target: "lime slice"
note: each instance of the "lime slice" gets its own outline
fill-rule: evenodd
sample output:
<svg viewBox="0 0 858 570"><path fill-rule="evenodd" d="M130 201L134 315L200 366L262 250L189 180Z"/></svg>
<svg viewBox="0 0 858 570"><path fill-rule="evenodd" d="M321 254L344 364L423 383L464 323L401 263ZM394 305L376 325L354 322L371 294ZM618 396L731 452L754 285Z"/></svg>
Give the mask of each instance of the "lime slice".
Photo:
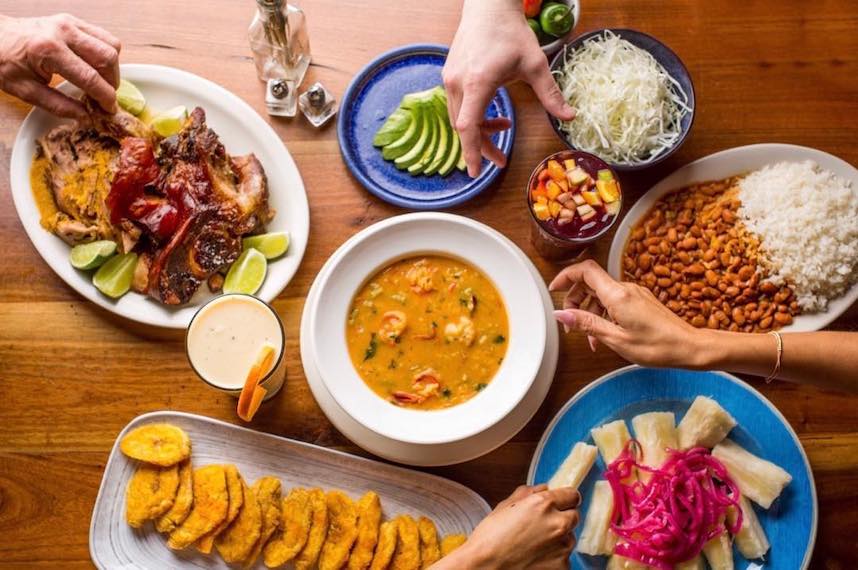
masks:
<svg viewBox="0 0 858 570"><path fill-rule="evenodd" d="M223 293L242 293L251 295L257 292L261 286L265 278L267 270L267 262L265 256L260 251L251 248L244 251L230 268L223 285Z"/></svg>
<svg viewBox="0 0 858 570"><path fill-rule="evenodd" d="M137 87L129 81L121 78L119 86L116 91L116 95L119 106L133 115L137 116L142 113L146 106L146 101L144 97Z"/></svg>
<svg viewBox="0 0 858 570"><path fill-rule="evenodd" d="M120 297L129 291L131 286L138 257L136 253L127 253L114 256L100 267L93 277L93 283L99 291L108 296L114 298Z"/></svg>
<svg viewBox="0 0 858 570"><path fill-rule="evenodd" d="M102 240L84 244L78 245L72 248L70 252L70 262L73 267L83 270L89 270L97 268L104 264L115 252L117 247L115 242L108 240Z"/></svg>
<svg viewBox="0 0 858 570"><path fill-rule="evenodd" d="M290 239L288 232L274 232L248 237L243 239L243 250L255 249L264 255L267 260L275 259L285 254L289 247Z"/></svg>
<svg viewBox="0 0 858 570"><path fill-rule="evenodd" d="M161 113L157 115L151 120L150 125L159 136L166 138L174 135L180 132L186 122L188 115L186 107L182 106L177 106Z"/></svg>

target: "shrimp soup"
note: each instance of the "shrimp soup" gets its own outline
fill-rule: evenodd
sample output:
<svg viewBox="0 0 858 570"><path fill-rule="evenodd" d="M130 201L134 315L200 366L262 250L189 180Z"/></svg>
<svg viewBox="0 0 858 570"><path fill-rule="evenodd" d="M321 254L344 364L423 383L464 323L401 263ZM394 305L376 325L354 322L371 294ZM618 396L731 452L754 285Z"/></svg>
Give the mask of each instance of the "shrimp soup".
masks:
<svg viewBox="0 0 858 570"><path fill-rule="evenodd" d="M362 379L379 396L397 405L424 410L445 408L464 402L486 387L498 371L507 350L509 332L507 315L503 300L492 282L475 267L456 259L434 255L427 255L399 260L382 269L363 285L353 299L346 327L346 338L351 360Z"/></svg>

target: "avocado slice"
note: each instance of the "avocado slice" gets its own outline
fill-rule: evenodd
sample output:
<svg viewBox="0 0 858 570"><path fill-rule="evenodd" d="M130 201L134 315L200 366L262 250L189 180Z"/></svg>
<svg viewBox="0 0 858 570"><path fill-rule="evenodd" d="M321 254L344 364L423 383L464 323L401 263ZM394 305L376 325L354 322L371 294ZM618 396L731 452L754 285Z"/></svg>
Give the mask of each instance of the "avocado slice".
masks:
<svg viewBox="0 0 858 570"><path fill-rule="evenodd" d="M437 87L420 92L406 94L402 99L400 103L400 108L409 109L414 109L418 106L422 105L425 103L429 103L436 94L439 87Z"/></svg>
<svg viewBox="0 0 858 570"><path fill-rule="evenodd" d="M405 154L400 156L394 160L395 166L400 169L406 169L421 160L428 147L433 135L435 128L433 116L428 108L425 104L418 104L413 111L420 114L421 132L419 137L412 147Z"/></svg>
<svg viewBox="0 0 858 570"><path fill-rule="evenodd" d="M445 162L452 149L452 128L450 123L446 105L446 97L437 96L433 101L433 106L437 115L439 124L439 131L438 144L436 151L432 160L423 172L428 176L437 173Z"/></svg>
<svg viewBox="0 0 858 570"><path fill-rule="evenodd" d="M459 158L458 163L457 161L456 168L457 168L461 171L465 172L467 169L467 163L466 165L464 154L462 154Z"/></svg>
<svg viewBox="0 0 858 570"><path fill-rule="evenodd" d="M425 107L425 112L429 118L427 120L431 122L432 134L428 145L419 161L408 168L409 173L416 175L425 171L425 170L433 160L438 147L441 129L441 120L431 103Z"/></svg>
<svg viewBox="0 0 858 570"><path fill-rule="evenodd" d="M377 147L383 147L397 140L408 128L412 120L412 114L407 109L397 108L388 118L375 134L373 141L373 145Z"/></svg>
<svg viewBox="0 0 858 570"><path fill-rule="evenodd" d="M422 132L422 123L423 125L422 114L417 109L407 111L411 118L408 128L401 136L391 143L383 147L382 154L384 159L389 160L393 160L407 153L415 144Z"/></svg>
<svg viewBox="0 0 858 570"><path fill-rule="evenodd" d="M459 159L461 152L461 142L457 132L453 129L451 136L452 139L450 152L443 164L438 171L438 174L442 176L447 176L455 167Z"/></svg>

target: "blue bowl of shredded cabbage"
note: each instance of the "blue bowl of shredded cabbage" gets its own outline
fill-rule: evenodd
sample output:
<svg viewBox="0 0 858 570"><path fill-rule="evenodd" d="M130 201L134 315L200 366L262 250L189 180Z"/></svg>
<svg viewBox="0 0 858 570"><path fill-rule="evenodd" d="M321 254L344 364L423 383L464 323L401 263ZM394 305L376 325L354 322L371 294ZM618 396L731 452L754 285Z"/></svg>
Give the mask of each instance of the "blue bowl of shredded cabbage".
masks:
<svg viewBox="0 0 858 570"><path fill-rule="evenodd" d="M638 171L658 164L675 152L684 142L692 126L695 112L695 94L691 78L684 64L670 48L649 35L631 29L603 29L582 35L566 45L552 60L551 69L563 95L578 114L572 121L561 121L549 115L553 129L570 149L589 152L598 156L618 171Z"/></svg>

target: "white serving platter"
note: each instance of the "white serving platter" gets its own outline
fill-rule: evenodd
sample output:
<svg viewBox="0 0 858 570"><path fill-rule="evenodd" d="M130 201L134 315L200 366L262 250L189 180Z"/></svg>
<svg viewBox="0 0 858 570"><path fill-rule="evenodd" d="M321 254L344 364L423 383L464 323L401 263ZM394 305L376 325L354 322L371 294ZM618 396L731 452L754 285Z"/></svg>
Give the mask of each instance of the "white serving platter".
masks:
<svg viewBox="0 0 858 570"><path fill-rule="evenodd" d="M646 214L659 199L673 191L692 184L722 179L746 173L774 163L788 161L792 162L813 161L823 168L852 183L853 187L858 187L858 169L839 158L825 152L811 148L786 144L768 143L738 147L718 152L685 165L660 181L642 196L629 211L619 225L611 246L607 270L612 277L619 280L622 275L622 255L632 227ZM824 328L845 312L858 298L858 282L842 296L831 301L826 312L799 315L790 326L781 328L780 332L792 332L815 331Z"/></svg>
<svg viewBox="0 0 858 570"><path fill-rule="evenodd" d="M266 474L280 477L284 490L294 487L319 487L325 490L340 489L356 499L369 489L377 492L381 498L384 515L388 519L399 514L424 515L433 519L441 535L470 532L490 511L488 504L476 493L457 483L435 476L252 430L202 416L172 411L159 411L138 416L127 425L118 436L107 462L91 520L89 541L91 558L97 567L110 570L153 569L232 568L215 555L202 555L194 550L172 551L167 546L165 537L157 532L150 523L139 529L133 529L125 523L125 490L137 464L119 451L119 440L131 429L148 423L167 422L186 430L192 442L192 460L195 467L215 463L234 463L249 483ZM260 560L255 567L265 568Z"/></svg>
<svg viewBox="0 0 858 570"><path fill-rule="evenodd" d="M302 363L308 383L319 406L335 427L354 443L369 452L391 461L416 466L439 466L461 463L489 453L507 442L527 424L540 407L552 385L559 355L558 329L553 317L553 303L541 276L534 265L514 243L499 232L494 232L507 243L524 262L530 274L539 287L542 307L545 313L546 326L545 347L542 363L532 386L521 402L503 419L493 426L474 436L453 442L441 444L409 444L377 434L354 420L336 401L324 383L316 363L310 332L312 318L319 309L319 286L344 248L335 253L321 269L308 294L301 322L300 344ZM425 216L430 214L420 213L411 216Z"/></svg>
<svg viewBox="0 0 858 570"><path fill-rule="evenodd" d="M206 111L208 125L216 132L231 155L255 154L262 163L268 179L271 206L276 210L276 216L268 226L268 231L289 231L291 247L285 256L270 263L266 279L256 296L269 303L285 288L297 270L305 251L309 232L309 209L304 185L296 165L286 147L268 123L242 99L217 84L198 76L175 68L144 64L126 64L121 66L122 77L135 83L144 95L150 108L155 112L183 104L190 110L199 105ZM69 263L69 246L58 237L41 227L38 209L33 198L29 177L30 166L36 150L36 140L61 123L60 119L36 107L21 124L13 149L10 169L12 195L20 220L37 251L58 276L84 297L109 311L138 322L161 327L185 328L198 307L212 296L204 284L188 305L177 307L167 306L146 296L131 292L117 300L104 296L92 285L90 272L76 270ZM80 90L67 83L58 86L65 93L78 95Z"/></svg>

